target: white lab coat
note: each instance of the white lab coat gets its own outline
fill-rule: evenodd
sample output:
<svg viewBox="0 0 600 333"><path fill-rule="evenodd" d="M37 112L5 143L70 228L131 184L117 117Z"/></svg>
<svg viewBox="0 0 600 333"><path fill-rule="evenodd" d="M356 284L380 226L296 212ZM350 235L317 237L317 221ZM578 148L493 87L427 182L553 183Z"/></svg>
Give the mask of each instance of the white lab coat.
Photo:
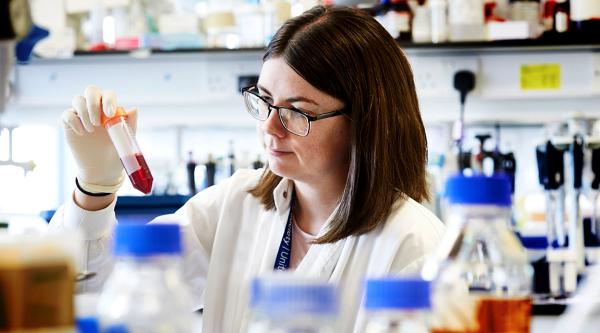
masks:
<svg viewBox="0 0 600 333"><path fill-rule="evenodd" d="M156 218L153 222L179 223L183 227L184 247L184 274L191 287L195 310L203 307L203 332L214 333L244 332L248 317L249 284L252 278L263 273L272 272L275 259L287 220L293 183L284 178L274 191L276 210L266 211L257 199L247 192L260 179L261 171L241 170L228 179L197 194L175 213ZM419 272L425 256L434 250L443 233L443 225L431 212L413 200L409 199L397 201L386 223L365 235L349 237L331 244L312 245L294 273L302 276L323 278L338 284L341 291L341 332L362 332L366 318L360 307L363 281L366 276L373 277L395 274L414 274ZM51 221L51 228L82 229L85 238L87 270L99 273L96 278L81 287L86 291L98 291L111 270L110 243L115 222L114 202L104 210L94 212L84 211L71 200L60 208ZM326 230L327 224L320 233Z"/></svg>

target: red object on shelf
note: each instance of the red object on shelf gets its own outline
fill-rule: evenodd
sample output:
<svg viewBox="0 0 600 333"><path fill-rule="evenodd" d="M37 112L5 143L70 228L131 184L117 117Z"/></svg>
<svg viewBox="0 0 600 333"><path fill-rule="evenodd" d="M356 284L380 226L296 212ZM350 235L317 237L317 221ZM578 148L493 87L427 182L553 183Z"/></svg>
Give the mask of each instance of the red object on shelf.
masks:
<svg viewBox="0 0 600 333"><path fill-rule="evenodd" d="M111 49L107 44L103 43L96 43L90 45L89 50L90 51L94 52L105 51L111 50Z"/></svg>
<svg viewBox="0 0 600 333"><path fill-rule="evenodd" d="M140 48L140 42L138 37L120 37L116 39L114 48L117 50L134 50Z"/></svg>

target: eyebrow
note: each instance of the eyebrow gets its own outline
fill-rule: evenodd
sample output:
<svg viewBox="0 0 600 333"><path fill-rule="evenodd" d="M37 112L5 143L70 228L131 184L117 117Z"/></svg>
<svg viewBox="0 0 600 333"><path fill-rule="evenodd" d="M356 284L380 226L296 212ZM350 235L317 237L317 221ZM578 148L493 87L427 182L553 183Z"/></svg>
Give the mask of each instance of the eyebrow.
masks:
<svg viewBox="0 0 600 333"><path fill-rule="evenodd" d="M319 104L313 100L309 98L300 96L296 96L298 97L293 97L286 99L286 102L292 103L297 102L305 102L313 104L318 106ZM261 85L257 83L257 87L261 90L263 90L266 94L271 95L272 95L269 90L268 90Z"/></svg>

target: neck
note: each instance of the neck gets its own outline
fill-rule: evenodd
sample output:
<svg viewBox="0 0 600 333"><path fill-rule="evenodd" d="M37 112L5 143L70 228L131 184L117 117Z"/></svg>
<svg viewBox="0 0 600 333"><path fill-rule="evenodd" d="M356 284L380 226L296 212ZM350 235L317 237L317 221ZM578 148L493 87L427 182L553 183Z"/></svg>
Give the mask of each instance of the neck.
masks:
<svg viewBox="0 0 600 333"><path fill-rule="evenodd" d="M343 192L345 185L345 178L342 182L338 181L328 185L325 181L317 184L311 184L304 182L294 181L296 201L293 214L298 227L309 234L316 235L337 206Z"/></svg>

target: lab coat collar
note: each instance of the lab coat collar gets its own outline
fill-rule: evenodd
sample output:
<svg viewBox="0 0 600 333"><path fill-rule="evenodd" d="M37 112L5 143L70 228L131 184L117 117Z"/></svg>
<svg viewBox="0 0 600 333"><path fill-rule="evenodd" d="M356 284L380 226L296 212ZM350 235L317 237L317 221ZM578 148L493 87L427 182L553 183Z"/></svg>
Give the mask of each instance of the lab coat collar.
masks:
<svg viewBox="0 0 600 333"><path fill-rule="evenodd" d="M293 181L287 178L282 178L278 185L277 185L273 191L273 196L276 210L278 215L287 215L289 212L289 207L291 202L292 194L294 189L294 185Z"/></svg>

